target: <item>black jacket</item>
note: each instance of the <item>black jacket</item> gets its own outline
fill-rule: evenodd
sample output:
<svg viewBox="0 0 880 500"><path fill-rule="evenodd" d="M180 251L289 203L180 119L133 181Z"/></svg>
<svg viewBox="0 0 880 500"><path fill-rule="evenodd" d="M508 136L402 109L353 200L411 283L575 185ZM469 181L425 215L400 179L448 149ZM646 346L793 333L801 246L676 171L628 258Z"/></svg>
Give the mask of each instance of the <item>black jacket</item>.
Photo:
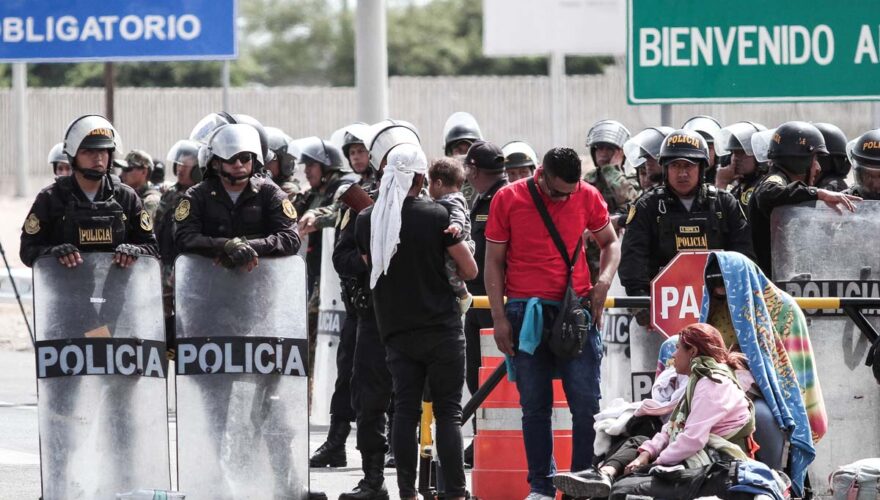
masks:
<svg viewBox="0 0 880 500"><path fill-rule="evenodd" d="M296 211L284 192L269 179L251 177L234 205L218 177L212 177L188 189L173 212L176 225L175 240L179 253L195 253L211 257L223 255L225 242L234 237L245 237L259 256L276 256L297 254L301 244L296 228Z"/></svg>
<svg viewBox="0 0 880 500"><path fill-rule="evenodd" d="M37 196L22 228L20 251L20 258L25 265L32 266L37 257L49 254L52 247L65 243L73 244L82 252L113 252L118 244L127 243L139 246L144 254L158 256L157 242L153 234L153 222L134 190L118 181L105 176L94 200L90 201L80 188L75 176L59 177L54 183L41 191Z"/></svg>
<svg viewBox="0 0 880 500"><path fill-rule="evenodd" d="M690 251L716 249L740 252L753 260L755 259L748 222L737 200L729 193L717 190L714 186L704 184L697 193L690 211L686 210L679 198L665 186L657 187L645 193L630 209L622 244L621 264L618 271L621 283L626 289L628 295L648 295L651 281L666 264L680 251Z"/></svg>
<svg viewBox="0 0 880 500"><path fill-rule="evenodd" d="M796 204L801 202L818 200L818 191L815 187L807 186L803 181L796 181L792 182L784 171L776 167L772 167L768 173L761 181L753 193L749 202L749 216L752 232L752 236L757 256L757 263L767 277L772 279L772 257L770 226L770 219L773 209L780 206Z"/></svg>
<svg viewBox="0 0 880 500"><path fill-rule="evenodd" d="M473 205L470 213L471 223L471 236L475 247L474 258L477 264L478 270L478 274L476 278L467 282L467 287L470 294L477 296L487 295L484 282L484 274L486 246L486 242L485 231L489 214L491 201L496 193L502 188L509 184L506 177L497 181L486 193L479 195Z"/></svg>

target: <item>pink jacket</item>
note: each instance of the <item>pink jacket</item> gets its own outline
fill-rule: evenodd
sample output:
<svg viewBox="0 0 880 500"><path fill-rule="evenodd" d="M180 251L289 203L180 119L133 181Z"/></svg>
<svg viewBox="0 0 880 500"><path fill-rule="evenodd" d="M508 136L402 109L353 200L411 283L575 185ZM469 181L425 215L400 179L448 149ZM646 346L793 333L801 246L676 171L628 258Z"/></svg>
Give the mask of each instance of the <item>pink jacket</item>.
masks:
<svg viewBox="0 0 880 500"><path fill-rule="evenodd" d="M673 465L678 464L702 450L708 441L710 433L723 436L740 428L750 419L748 401L744 392L727 378L722 378L720 384L704 377L697 382L691 402L691 409L683 430L673 443L669 444L668 423L650 440L642 444L638 451L647 451L657 465Z"/></svg>

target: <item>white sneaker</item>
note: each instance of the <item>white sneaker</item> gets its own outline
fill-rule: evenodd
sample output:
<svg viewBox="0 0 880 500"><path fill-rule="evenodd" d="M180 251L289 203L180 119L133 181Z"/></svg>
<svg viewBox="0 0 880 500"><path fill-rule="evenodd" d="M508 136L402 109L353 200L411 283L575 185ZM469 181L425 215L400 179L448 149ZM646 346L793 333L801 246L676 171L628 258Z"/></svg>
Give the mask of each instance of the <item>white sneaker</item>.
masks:
<svg viewBox="0 0 880 500"><path fill-rule="evenodd" d="M546 495L536 492L530 492L528 496L524 499L527 500L555 500L554 497Z"/></svg>

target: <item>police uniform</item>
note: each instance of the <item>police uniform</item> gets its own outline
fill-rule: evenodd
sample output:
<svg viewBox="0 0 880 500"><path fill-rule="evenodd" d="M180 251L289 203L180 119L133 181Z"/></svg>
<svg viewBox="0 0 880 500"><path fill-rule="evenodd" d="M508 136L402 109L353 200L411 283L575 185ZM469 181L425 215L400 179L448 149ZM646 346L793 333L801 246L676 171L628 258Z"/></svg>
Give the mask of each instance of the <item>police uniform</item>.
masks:
<svg viewBox="0 0 880 500"><path fill-rule="evenodd" d="M620 280L629 295L649 295L650 282L665 265L680 251L720 249L740 252L754 260L751 234L748 229L748 223L736 199L729 193L717 190L713 185L702 184L689 212L680 199L665 186L659 186L645 193L630 209L626 223L627 231L623 239L621 261L627 263L619 267Z"/></svg>
<svg viewBox="0 0 880 500"><path fill-rule="evenodd" d="M333 253L334 266L343 281L343 293L356 313L357 323L351 382L351 403L356 413L358 449L364 457L386 454L388 442L385 435L385 414L391 402L392 388L392 377L385 361L386 353L381 341L370 294L369 280L370 272L359 251L355 237L356 214L348 209L347 216L343 216L338 241Z"/></svg>
<svg viewBox="0 0 880 500"><path fill-rule="evenodd" d="M468 291L474 296L486 296L486 291L484 281L484 264L486 249L486 242L485 233L491 202L497 192L509 184L507 178L500 178L486 193L478 196L470 212L471 222L471 236L475 246L474 258L477 263L478 271L477 277L467 282ZM466 313L464 328L466 340L466 379L469 391L473 394L479 387L478 371L481 364L480 337L480 328L491 328L493 324L490 310L471 308Z"/></svg>
<svg viewBox="0 0 880 500"><path fill-rule="evenodd" d="M749 202L753 194L755 189L760 183L762 179L761 175L756 175L749 180L744 179L739 182L732 188L730 192L739 203L743 211L748 217L749 211Z"/></svg>
<svg viewBox="0 0 880 500"><path fill-rule="evenodd" d="M257 177L249 178L237 201L233 203L218 177L213 176L188 189L174 210L173 218L177 227L175 232L177 251L181 253L195 253L210 257L224 256L224 245L231 238L243 236L259 256L276 256L297 254L301 244L295 225L297 214L292 204L278 186L266 179Z"/></svg>
<svg viewBox="0 0 880 500"><path fill-rule="evenodd" d="M67 243L72 244L81 252L113 252L119 244L127 243L138 246L142 254L158 256L157 242L153 233L153 223L150 214L144 210L135 190L105 175L93 202L88 198L80 188L75 176L59 177L51 186L40 191L22 227L20 254L21 262L30 267L39 256L48 255L54 246Z"/></svg>
<svg viewBox="0 0 880 500"><path fill-rule="evenodd" d="M761 181L754 191L749 202L749 217L754 245L758 265L767 277L772 278L772 264L770 224L770 217L774 208L781 206L795 204L807 201L818 201L818 189L810 186L801 181L792 182L787 174L782 168L772 167L767 175Z"/></svg>

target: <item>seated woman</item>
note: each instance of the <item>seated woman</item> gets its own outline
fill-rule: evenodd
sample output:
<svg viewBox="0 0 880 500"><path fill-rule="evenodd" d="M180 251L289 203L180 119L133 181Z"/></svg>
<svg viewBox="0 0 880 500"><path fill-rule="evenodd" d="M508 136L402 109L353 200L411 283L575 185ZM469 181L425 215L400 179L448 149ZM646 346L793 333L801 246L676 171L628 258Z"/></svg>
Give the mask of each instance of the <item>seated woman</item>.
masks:
<svg viewBox="0 0 880 500"><path fill-rule="evenodd" d="M679 487L675 482L653 475L645 474L651 465L672 466L681 464L688 468L696 468L711 464L713 459L720 456L729 458L746 459L754 426L753 407L736 378L735 371L744 367L742 354L730 352L724 345L720 334L712 325L697 323L684 328L679 334L678 344L672 358L677 373L689 375L686 393L663 429L652 438L640 437L633 438L607 459L598 472L562 473L556 475L554 481L557 488L572 497L608 497L612 499L624 499L628 494L654 496L672 500L690 498L693 493ZM707 494L724 494L717 491L700 491Z"/></svg>

